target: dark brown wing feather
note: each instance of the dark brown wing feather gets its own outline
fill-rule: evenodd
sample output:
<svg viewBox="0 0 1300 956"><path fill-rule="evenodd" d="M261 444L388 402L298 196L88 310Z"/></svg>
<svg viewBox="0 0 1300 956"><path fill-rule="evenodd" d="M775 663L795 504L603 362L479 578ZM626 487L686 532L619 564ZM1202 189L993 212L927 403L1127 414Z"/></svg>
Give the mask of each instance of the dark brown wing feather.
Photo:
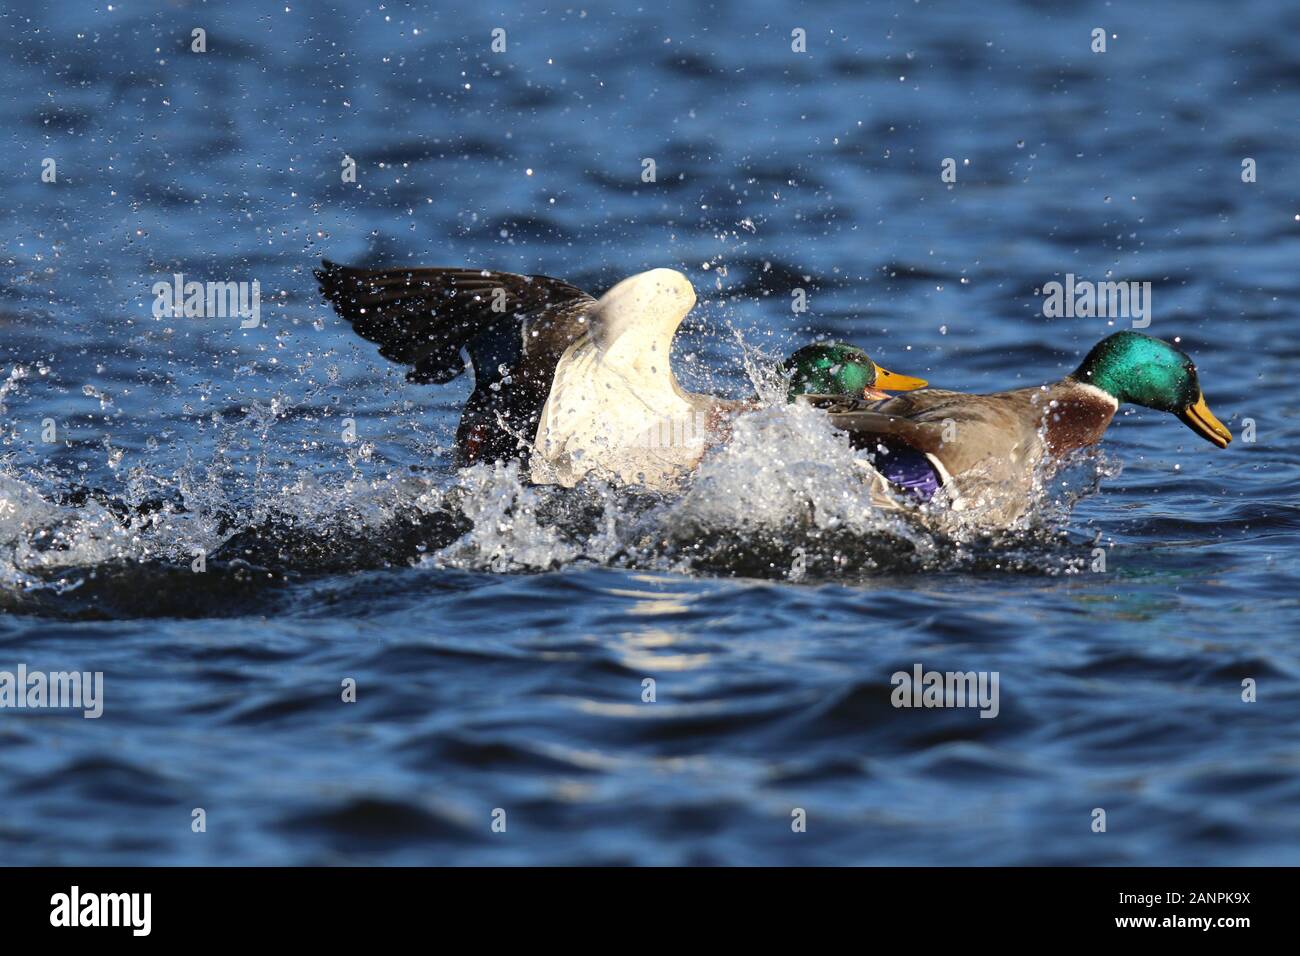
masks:
<svg viewBox="0 0 1300 956"><path fill-rule="evenodd" d="M516 457L527 450L549 392L557 363L569 344L586 329L585 317L596 300L571 284L551 277L459 268L358 269L324 261L316 273L323 295L360 336L379 345L381 356L409 366L409 381L443 383L453 380L465 369L460 350L468 352L476 385L463 411L457 435L460 464Z"/></svg>
<svg viewBox="0 0 1300 956"><path fill-rule="evenodd" d="M323 260L321 269L315 271L323 295L360 336L379 345L381 356L411 367L406 377L413 382L448 383L464 370L460 352L486 331L507 327L520 334L526 321L540 337L555 334L564 339L567 327L595 301L588 294L564 281L545 276L529 276L484 270L426 267L385 269L354 268Z"/></svg>
<svg viewBox="0 0 1300 956"><path fill-rule="evenodd" d="M855 447L868 447L872 438L886 437L896 439L919 451L937 453L942 447L942 423L916 422L897 414L885 414L880 411L881 402L829 395L802 395L801 399L827 411L834 426L848 433Z"/></svg>

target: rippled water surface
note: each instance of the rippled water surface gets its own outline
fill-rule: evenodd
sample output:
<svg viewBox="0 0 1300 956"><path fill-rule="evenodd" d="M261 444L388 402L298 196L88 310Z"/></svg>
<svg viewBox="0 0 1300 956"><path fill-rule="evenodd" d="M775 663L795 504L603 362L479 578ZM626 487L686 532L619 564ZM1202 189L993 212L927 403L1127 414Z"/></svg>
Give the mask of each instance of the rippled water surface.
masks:
<svg viewBox="0 0 1300 956"><path fill-rule="evenodd" d="M1232 864L1300 862L1299 423L1294 376L1300 354L1300 11L1291 4L656 3L617 11L319 3L14 3L0 11L0 134L7 170L0 189L0 669L103 671L104 716L0 709L0 863ZM1152 332L1195 357L1209 402L1238 439L1219 452L1165 414L1126 409L1102 447L1053 477L1027 525L995 538L878 513L861 490L845 445L815 412L778 406L758 412L680 497L591 485L567 492L530 486L506 466L455 472L447 454L467 384L412 386L318 300L310 271L322 256L353 263L469 265L559 276L594 292L647 267L682 269L701 296L673 357L682 380L736 397L752 394L779 358L818 335L857 342L889 368L975 392L1054 381L1122 320L1043 317L1039 288L1066 275L1152 282ZM153 284L171 277L260 282L263 323L153 316ZM1000 711L892 708L891 674L914 666L999 673ZM192 29L206 29L207 53L191 52ZM341 182L344 156L357 161L357 183Z"/></svg>

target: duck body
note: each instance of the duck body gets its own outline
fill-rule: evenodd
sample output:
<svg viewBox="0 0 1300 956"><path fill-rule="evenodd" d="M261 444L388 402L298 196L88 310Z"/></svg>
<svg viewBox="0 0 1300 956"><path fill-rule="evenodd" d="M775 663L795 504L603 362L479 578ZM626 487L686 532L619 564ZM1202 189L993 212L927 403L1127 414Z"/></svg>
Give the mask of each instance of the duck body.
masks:
<svg viewBox="0 0 1300 956"><path fill-rule="evenodd" d="M884 401L822 401L833 425L848 433L852 445L867 454L867 462L898 490L926 502L942 486L954 509L991 508L997 522L1016 518L1028 506L1036 473L1046 456L1058 457L1100 441L1119 404L1098 388L1068 378L1051 385L984 394L931 389L894 396ZM933 480L928 480L914 455L921 454L934 468Z"/></svg>
<svg viewBox="0 0 1300 956"><path fill-rule="evenodd" d="M849 432L855 443L866 442L875 436L892 437L913 448L935 456L951 478L976 470L1009 479L1033 469L1047 452L1057 456L1099 442L1118 407L1118 402L1091 386L1065 379L1056 384L988 394L970 394L936 388L834 411L831 416L836 425Z"/></svg>
<svg viewBox="0 0 1300 956"><path fill-rule="evenodd" d="M408 381L445 383L469 369L475 385L464 406L456 434L456 465L520 459L535 482L574 485L593 469L624 482L666 489L694 468L708 446L724 435L726 414L747 404L685 391L671 372L670 351L675 332L696 301L687 277L670 269L657 269L625 279L597 299L558 278L484 270L432 267L360 269L325 261L316 273L323 295L360 336L380 345L380 355L409 366Z"/></svg>

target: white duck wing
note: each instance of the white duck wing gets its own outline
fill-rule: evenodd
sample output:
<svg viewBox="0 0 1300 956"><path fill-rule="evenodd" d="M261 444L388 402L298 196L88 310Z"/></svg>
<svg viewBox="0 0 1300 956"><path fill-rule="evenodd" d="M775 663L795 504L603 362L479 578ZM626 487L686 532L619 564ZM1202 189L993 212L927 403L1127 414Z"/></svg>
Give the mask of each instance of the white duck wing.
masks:
<svg viewBox="0 0 1300 956"><path fill-rule="evenodd" d="M706 399L684 392L671 370L671 347L676 331L697 300L693 288L685 275L671 269L656 269L624 279L599 298L586 315L587 331L568 348L559 362L537 432L531 467L533 481L572 485L595 468L621 481L659 487L671 486L699 461L704 449Z"/></svg>

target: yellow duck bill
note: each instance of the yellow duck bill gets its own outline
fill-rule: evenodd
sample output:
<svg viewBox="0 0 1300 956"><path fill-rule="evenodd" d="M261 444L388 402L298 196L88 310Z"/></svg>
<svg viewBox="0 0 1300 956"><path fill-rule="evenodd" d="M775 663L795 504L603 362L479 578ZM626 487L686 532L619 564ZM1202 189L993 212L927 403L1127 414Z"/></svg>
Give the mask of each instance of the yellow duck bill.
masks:
<svg viewBox="0 0 1300 956"><path fill-rule="evenodd" d="M1225 448L1232 440L1231 433L1215 416L1208 407L1203 394L1199 394L1196 402L1183 410L1178 417L1195 432L1220 448Z"/></svg>
<svg viewBox="0 0 1300 956"><path fill-rule="evenodd" d="M877 365L875 381L863 391L864 397L868 399L884 399L889 397L888 392L909 391L926 387L929 383L926 380L892 372Z"/></svg>

